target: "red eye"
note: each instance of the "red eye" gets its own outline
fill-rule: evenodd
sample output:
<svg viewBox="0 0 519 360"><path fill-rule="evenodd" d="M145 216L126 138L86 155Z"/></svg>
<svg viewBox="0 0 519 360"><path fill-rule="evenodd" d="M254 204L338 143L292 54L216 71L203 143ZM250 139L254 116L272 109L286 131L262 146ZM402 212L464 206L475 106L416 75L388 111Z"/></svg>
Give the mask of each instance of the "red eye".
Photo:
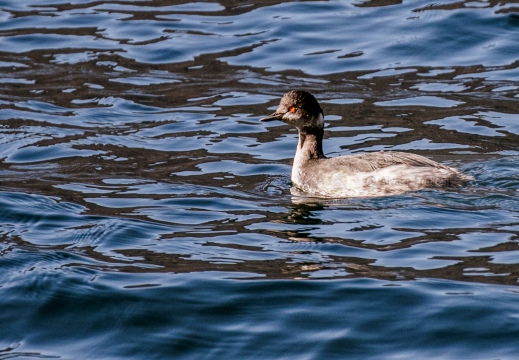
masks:
<svg viewBox="0 0 519 360"><path fill-rule="evenodd" d="M291 113L295 113L297 110L298 109L294 106L292 106L289 108L289 112Z"/></svg>

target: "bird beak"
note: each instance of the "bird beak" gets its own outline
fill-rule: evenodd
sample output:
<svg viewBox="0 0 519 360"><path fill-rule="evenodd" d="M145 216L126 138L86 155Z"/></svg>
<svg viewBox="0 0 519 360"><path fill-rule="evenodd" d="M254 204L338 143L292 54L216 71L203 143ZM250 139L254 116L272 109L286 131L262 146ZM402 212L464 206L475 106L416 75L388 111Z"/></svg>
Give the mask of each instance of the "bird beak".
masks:
<svg viewBox="0 0 519 360"><path fill-rule="evenodd" d="M278 120L282 120L284 114L282 113L278 113L276 112L272 114L271 115L260 119L259 121L269 121Z"/></svg>

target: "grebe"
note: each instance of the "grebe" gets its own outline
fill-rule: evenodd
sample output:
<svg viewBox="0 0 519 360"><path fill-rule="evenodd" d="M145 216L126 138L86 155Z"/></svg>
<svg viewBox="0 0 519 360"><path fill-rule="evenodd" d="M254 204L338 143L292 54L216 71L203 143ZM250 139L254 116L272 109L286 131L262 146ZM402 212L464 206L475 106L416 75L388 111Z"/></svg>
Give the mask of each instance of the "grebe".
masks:
<svg viewBox="0 0 519 360"><path fill-rule="evenodd" d="M260 121L280 120L296 127L299 133L299 138L292 169L291 179L296 188L311 196L339 198L350 197L371 197L391 195L427 188L454 187L461 185L472 178L451 167L441 164L419 155L401 152L385 151L327 158L323 153L322 144L324 129L324 114L318 102L313 95L305 91L295 90L287 93L283 96L277 109L272 115L260 119Z"/></svg>

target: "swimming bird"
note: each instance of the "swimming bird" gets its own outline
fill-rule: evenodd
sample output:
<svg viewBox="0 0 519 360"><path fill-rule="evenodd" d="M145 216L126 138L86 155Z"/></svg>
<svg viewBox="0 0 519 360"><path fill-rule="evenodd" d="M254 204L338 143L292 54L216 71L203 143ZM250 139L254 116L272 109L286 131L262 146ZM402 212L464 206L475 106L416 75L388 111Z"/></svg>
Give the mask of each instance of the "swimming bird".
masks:
<svg viewBox="0 0 519 360"><path fill-rule="evenodd" d="M297 128L299 136L291 174L291 181L297 189L310 196L333 198L358 197L374 197L391 195L428 188L454 187L459 186L472 178L451 167L439 163L419 155L405 152L386 151L358 154L328 158L323 154L324 115L323 110L313 95L306 91L298 90L293 90L283 96L276 111L269 116L260 119L260 121L280 120Z"/></svg>

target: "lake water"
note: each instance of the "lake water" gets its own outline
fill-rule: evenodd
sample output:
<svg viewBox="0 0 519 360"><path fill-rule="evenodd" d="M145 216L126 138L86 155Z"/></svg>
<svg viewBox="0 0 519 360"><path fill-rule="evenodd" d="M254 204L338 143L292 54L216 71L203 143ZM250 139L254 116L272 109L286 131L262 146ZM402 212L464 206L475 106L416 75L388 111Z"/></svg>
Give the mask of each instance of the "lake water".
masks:
<svg viewBox="0 0 519 360"><path fill-rule="evenodd" d="M518 359L519 348L519 5L512 1L269 1L166 1L0 0L0 359ZM283 123L257 121L275 109L281 96L290 89L307 89L319 99L326 115L325 153L330 156L381 150L402 150L424 155L470 174L476 179L460 189L422 191L384 198L321 200L291 194L290 171L298 134Z"/></svg>

